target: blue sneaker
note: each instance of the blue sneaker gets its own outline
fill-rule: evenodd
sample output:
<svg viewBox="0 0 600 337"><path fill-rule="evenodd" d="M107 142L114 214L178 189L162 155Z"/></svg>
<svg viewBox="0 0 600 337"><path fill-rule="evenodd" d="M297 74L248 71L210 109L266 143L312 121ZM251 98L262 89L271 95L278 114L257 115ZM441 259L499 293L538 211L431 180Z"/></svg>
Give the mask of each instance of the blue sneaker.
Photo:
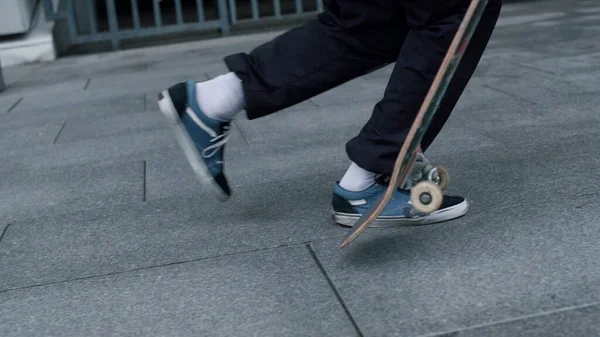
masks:
<svg viewBox="0 0 600 337"><path fill-rule="evenodd" d="M161 111L174 125L177 139L189 163L199 179L213 190L219 200L226 201L231 195L231 190L223 170L224 147L228 139L228 133L230 129L230 123L215 120L208 117L201 110L196 100L195 82L189 81L185 83L179 83L158 94L158 104Z"/></svg>
<svg viewBox="0 0 600 337"><path fill-rule="evenodd" d="M410 196L410 192L401 189L397 189L391 200L383 211L369 227L389 227L403 225L422 225L436 223L450 220L466 214L469 206L467 200L461 197L451 196L445 196L440 209L430 214L424 214L419 212L411 205ZM375 203L379 201L380 198L385 192L388 186L384 183L379 181L366 190L358 192L353 192L343 189L336 181L334 188L332 204L334 213L333 217L336 222L341 225L351 227L361 216L365 212Z"/></svg>

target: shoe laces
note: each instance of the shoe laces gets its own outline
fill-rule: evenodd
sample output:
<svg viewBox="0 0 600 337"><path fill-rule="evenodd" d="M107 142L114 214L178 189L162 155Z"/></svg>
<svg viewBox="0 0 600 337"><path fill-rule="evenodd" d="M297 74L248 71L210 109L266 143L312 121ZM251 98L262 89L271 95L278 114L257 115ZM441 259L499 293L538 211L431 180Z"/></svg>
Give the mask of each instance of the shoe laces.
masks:
<svg viewBox="0 0 600 337"><path fill-rule="evenodd" d="M202 156L205 158L210 158L216 154L229 140L229 136L230 126L227 125L223 127L223 133L211 139L210 142L215 144L206 147L202 152ZM222 164L222 161L217 161L217 163Z"/></svg>

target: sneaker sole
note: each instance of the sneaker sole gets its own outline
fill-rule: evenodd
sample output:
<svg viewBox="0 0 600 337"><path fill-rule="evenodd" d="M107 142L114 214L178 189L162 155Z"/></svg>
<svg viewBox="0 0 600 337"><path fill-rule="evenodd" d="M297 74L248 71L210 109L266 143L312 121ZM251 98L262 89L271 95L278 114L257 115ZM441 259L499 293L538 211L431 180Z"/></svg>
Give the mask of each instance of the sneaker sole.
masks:
<svg viewBox="0 0 600 337"><path fill-rule="evenodd" d="M213 178L203 160L202 160L198 151L181 120L175 108L167 89L158 94L158 102L159 108L165 117L172 123L178 143L182 149L187 160L200 182L212 190L220 201L225 201L229 199L229 197L218 185Z"/></svg>
<svg viewBox="0 0 600 337"><path fill-rule="evenodd" d="M439 223L452 220L460 217L466 214L469 208L468 200L464 200L463 202L448 208L417 218L411 219L389 216L380 216L368 227L379 228L405 226L411 226L426 225L435 223ZM337 212L334 211L333 218L337 224L348 227L352 227L360 217L360 215Z"/></svg>

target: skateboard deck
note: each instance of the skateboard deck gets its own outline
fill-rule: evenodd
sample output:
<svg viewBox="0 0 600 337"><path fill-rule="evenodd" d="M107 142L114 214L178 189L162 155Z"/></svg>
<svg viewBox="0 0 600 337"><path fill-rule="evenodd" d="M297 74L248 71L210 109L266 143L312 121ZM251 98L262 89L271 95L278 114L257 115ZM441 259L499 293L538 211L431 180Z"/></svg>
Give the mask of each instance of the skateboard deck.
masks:
<svg viewBox="0 0 600 337"><path fill-rule="evenodd" d="M489 0L472 0L461 24L451 44L428 92L403 144L399 153L386 191L377 203L376 203L358 219L340 245L343 249L361 234L379 215L387 205L397 187L404 183L413 164L423 137L428 128L431 121L434 116L467 46Z"/></svg>

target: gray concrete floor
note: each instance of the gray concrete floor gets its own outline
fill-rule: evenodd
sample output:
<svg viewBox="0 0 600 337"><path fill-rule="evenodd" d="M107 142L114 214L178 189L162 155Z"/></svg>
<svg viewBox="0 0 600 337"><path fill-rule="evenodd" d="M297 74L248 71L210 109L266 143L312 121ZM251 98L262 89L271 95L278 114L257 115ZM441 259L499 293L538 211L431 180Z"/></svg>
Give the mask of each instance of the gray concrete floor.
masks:
<svg viewBox="0 0 600 337"><path fill-rule="evenodd" d="M156 105L155 92L179 80L210 78L224 71L221 56L250 48L272 37L274 33L61 59L53 63L3 69L8 88L0 96L0 336L515 336L591 336L600 334L600 196L597 191L600 142L600 4L595 0L567 2L554 0L506 5L487 52L446 127L429 152L427 157L450 168L452 180L450 192L467 196L472 206L468 216L448 223L415 228L369 229L346 250L336 247L347 231L333 223L330 217L331 188L349 165L343 147L369 117L371 106L380 98L392 67L386 67L277 114L253 122L239 117L227 151L226 166L236 195L227 204L220 203L199 186Z"/></svg>

